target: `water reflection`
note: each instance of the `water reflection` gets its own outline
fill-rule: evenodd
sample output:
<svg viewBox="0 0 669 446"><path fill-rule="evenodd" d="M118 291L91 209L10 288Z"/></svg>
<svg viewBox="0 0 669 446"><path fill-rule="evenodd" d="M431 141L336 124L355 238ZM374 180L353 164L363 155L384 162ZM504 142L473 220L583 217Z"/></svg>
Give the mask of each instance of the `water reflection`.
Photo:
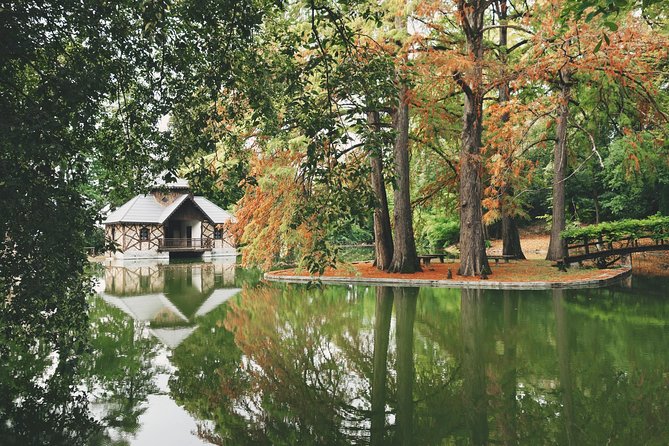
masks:
<svg viewBox="0 0 669 446"><path fill-rule="evenodd" d="M225 314L209 323L225 328L214 356L227 359L216 365L207 357L212 348L198 349L191 338L179 347L203 355L210 367L197 369L207 386L194 384L191 377L181 374L170 382L171 391L199 418L216 421L199 429L200 436L216 444L461 444L607 444L662 443L669 431L661 421L668 414L667 333L663 326L658 330L653 319L633 334L627 324L600 324L600 305L608 306L611 313L633 311L652 312L638 307L639 298L626 289L532 292L332 287L316 291L297 286L262 285L245 288L239 299L228 305ZM662 350L644 363L636 362L640 350L648 354ZM653 304L667 311L667 304L655 300Z"/></svg>
<svg viewBox="0 0 669 446"><path fill-rule="evenodd" d="M158 263L126 263L121 266L108 266L105 270L104 291L100 294L106 302L120 309L136 321L149 324L149 332L169 348L175 348L197 329L196 319L205 315L241 291L239 288L229 288L235 284L235 263L215 261L210 263L166 265Z"/></svg>
<svg viewBox="0 0 669 446"><path fill-rule="evenodd" d="M90 414L86 398L86 392L78 386L84 374L83 367L87 333L75 323L59 330L51 329L36 336L26 325L16 327L4 320L0 332L0 445L58 445L63 444L76 445L85 444L86 440L96 435L102 427ZM78 314L71 314L73 322L80 320Z"/></svg>
<svg viewBox="0 0 669 446"><path fill-rule="evenodd" d="M100 293L101 299L96 299L91 303L92 349L86 386L90 393L91 409L104 426L104 442L112 441L123 444L156 444L161 441L178 444L205 444L191 433L198 427L187 412L180 408L169 394L168 381L172 375L186 370L175 371L170 353L191 336L197 334L200 322L239 292L241 288L235 288L236 278L234 262L190 263L167 265L153 262L127 262L106 267Z"/></svg>
<svg viewBox="0 0 669 446"><path fill-rule="evenodd" d="M253 274L222 264L128 264L106 268L100 298L91 299L87 318L71 311L71 323L42 336L10 325L0 327L0 444L155 444L316 445L493 444L514 445L665 444L669 434L669 310L663 287L667 282L635 280L631 286L586 290L528 292L336 286L321 289L259 282Z"/></svg>

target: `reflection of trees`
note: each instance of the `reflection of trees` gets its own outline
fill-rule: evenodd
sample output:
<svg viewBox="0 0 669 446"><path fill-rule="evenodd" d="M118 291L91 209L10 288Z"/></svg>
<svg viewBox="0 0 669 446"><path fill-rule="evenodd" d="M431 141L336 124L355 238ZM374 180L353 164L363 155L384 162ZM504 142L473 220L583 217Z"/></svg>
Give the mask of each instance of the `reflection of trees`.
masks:
<svg viewBox="0 0 669 446"><path fill-rule="evenodd" d="M399 445L408 445L413 444L413 419L414 403L413 398L414 374L414 337L413 333L418 292L417 288L397 288L393 289L396 307L397 380L396 439L395 443Z"/></svg>
<svg viewBox="0 0 669 446"><path fill-rule="evenodd" d="M667 353L669 349L669 335L664 327L655 323L669 312L665 297L655 292L658 284L654 283L647 294L642 286L632 291L618 288L561 292L554 294L558 371L561 387L560 395L563 408L561 415L565 439L559 440L566 445L569 440L573 444L666 444L669 432L666 420L669 415L669 381L667 377Z"/></svg>
<svg viewBox="0 0 669 446"><path fill-rule="evenodd" d="M100 427L89 413L86 393L78 387L82 374L82 359L86 346L87 332L85 328L86 314L77 306L73 307L64 302L57 318L63 325L40 326L28 325L23 321L19 322L4 318L0 321L0 442L4 445L57 445L62 444L77 445L84 444Z"/></svg>
<svg viewBox="0 0 669 446"><path fill-rule="evenodd" d="M212 432L204 427L200 427L200 435L215 443L221 443L226 439L237 439L239 444L252 444L256 437L247 427L244 418L236 413L231 400L247 389L248 380L243 373L241 352L234 342L234 336L222 326L229 308L226 304L212 311L198 321L199 328L173 351L171 362L177 369L170 378L169 385L172 397L187 410L200 419L213 420L222 430Z"/></svg>
<svg viewBox="0 0 669 446"><path fill-rule="evenodd" d="M328 287L322 290L272 285L246 289L233 305L226 305L199 321L202 328L175 350L173 360L178 370L170 384L172 393L187 409L205 421L200 435L214 442L232 444L506 444L633 444L635 439L665 439L669 431L663 421L669 413L665 352L652 347L668 347L669 335L648 326L649 345L628 343L635 328L622 324L605 324L583 315L590 302L582 293L564 292L564 298L549 299L551 293L528 293L485 291L421 290L419 299L406 289ZM645 354L641 357L625 345L641 345ZM395 307L395 322L390 321Z"/></svg>
<svg viewBox="0 0 669 446"><path fill-rule="evenodd" d="M483 294L482 290L462 289L461 302L462 360L464 411L467 424L471 437L471 442L475 445L487 444L488 440L487 400L486 389L484 347Z"/></svg>
<svg viewBox="0 0 669 446"><path fill-rule="evenodd" d="M556 326L556 335L559 377L560 388L562 399L564 435L566 439L563 443L571 446L575 444L574 389L570 364L569 334L567 324L567 316L563 304L563 290L556 289L552 292L553 305L555 314Z"/></svg>
<svg viewBox="0 0 669 446"><path fill-rule="evenodd" d="M149 395L159 393L154 379L161 370L152 364L158 352L158 344L148 333L144 323L131 319L121 311L105 303L100 297L91 300L90 312L91 322L91 353L87 361L87 386L92 393L93 403L103 408L103 422L107 427L114 428L125 434L134 434L139 428L138 418L147 410L145 404Z"/></svg>
<svg viewBox="0 0 669 446"><path fill-rule="evenodd" d="M501 359L502 365L502 372L498 405L500 410L498 419L497 428L500 434L500 441L505 445L517 444L517 383L517 341L518 309L518 294L506 290L503 294L503 324L501 328L504 351Z"/></svg>
<svg viewBox="0 0 669 446"><path fill-rule="evenodd" d="M241 444L310 444L315 443L348 444L350 438L357 438L360 421L364 417L362 408L351 403L367 390L350 382L366 365L346 357L339 345L360 345L348 338L357 337L355 328L351 324L351 305L331 290L295 292L294 288L260 287L243 291L238 304L233 304L217 313L218 319L200 321L203 334L212 326L221 329L223 325L234 334L234 343L230 342L230 333L220 338L218 347L211 347L235 361L212 365L212 369L199 378L211 384L211 390L198 394L189 394L195 387L189 386L184 374L169 384L172 390L189 411L196 407L199 415L214 422L214 429L201 427L201 435L211 442ZM205 353L196 343L203 340L193 336L175 351L175 358L183 354L186 348L198 355Z"/></svg>
<svg viewBox="0 0 669 446"><path fill-rule="evenodd" d="M392 288L387 287L376 287L376 300L374 322L374 340L373 363L371 390L371 414L370 443L374 446L386 444L384 438L386 414L386 393L388 368L387 363L393 300Z"/></svg>
<svg viewBox="0 0 669 446"><path fill-rule="evenodd" d="M25 323L13 324L4 320L0 327L0 445L45 445L112 444L106 428L114 428L121 432L132 433L139 427L138 422L148 395L157 391L153 381L158 370L151 365L157 350L155 342L143 332L144 327L113 307L107 305L99 298L90 298L88 312L83 306L64 303L59 309L58 322L32 330ZM93 417L91 405L101 409Z"/></svg>

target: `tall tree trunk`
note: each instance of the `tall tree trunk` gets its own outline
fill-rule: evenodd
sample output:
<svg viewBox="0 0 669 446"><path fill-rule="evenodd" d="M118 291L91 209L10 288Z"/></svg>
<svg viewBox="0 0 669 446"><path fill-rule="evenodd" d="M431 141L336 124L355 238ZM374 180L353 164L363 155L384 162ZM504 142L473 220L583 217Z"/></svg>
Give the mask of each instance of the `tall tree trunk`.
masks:
<svg viewBox="0 0 669 446"><path fill-rule="evenodd" d="M377 147L375 153L370 156L372 188L376 199L374 214L375 266L381 270L387 270L390 266L393 256L393 245L392 232L386 190L383 171L383 151L382 147ZM380 121L378 112L368 112L368 124L378 133Z"/></svg>
<svg viewBox="0 0 669 446"><path fill-rule="evenodd" d="M500 203L500 212L502 216L502 233L503 255L511 255L519 259L525 259L520 242L520 238L517 225L514 217L508 214L503 205L504 199L513 195L513 188L507 186L503 186L501 192ZM503 77L506 73L506 66L508 59L507 52L508 30L506 26L507 22L507 4L506 0L499 0L499 16L500 20L499 37L500 57L501 61L505 66L505 71ZM502 104L508 101L510 97L508 79L499 86L499 103ZM511 153L507 158L507 171L511 171L511 165L513 158ZM509 119L509 113L504 113L501 118L502 123L506 123Z"/></svg>
<svg viewBox="0 0 669 446"><path fill-rule="evenodd" d="M387 362L393 301L393 289L389 287L376 287L376 302L374 331L373 373L371 387L371 411L370 444L374 446L380 446L386 444L384 440L385 424Z"/></svg>
<svg viewBox="0 0 669 446"><path fill-rule="evenodd" d="M482 32L485 9L482 1L466 2L459 0L457 4L466 38L468 52L474 62L474 72L470 83L465 82L460 73L456 73L456 80L465 94L462 139L459 165L460 171L460 261L459 274L469 276L491 273L486 253L482 215L482 185L481 175L482 167L480 150L482 133L483 73L483 49Z"/></svg>
<svg viewBox="0 0 669 446"><path fill-rule="evenodd" d="M503 251L503 255L511 255L518 259L525 259L525 257L521 246L519 232L514 218L507 215L502 215L502 231Z"/></svg>
<svg viewBox="0 0 669 446"><path fill-rule="evenodd" d="M565 188L565 182L567 166L567 131L569 116L569 102L571 95L570 75L566 69L562 69L560 75L560 96L559 111L557 123L557 140L554 150L554 172L552 193L553 199L552 220L549 247L546 260L558 260L563 258L567 255L566 243L560 234L564 230L566 225Z"/></svg>
<svg viewBox="0 0 669 446"><path fill-rule="evenodd" d="M397 400L396 423L396 445L413 445L415 440L413 436L413 386L414 382L413 331L417 304L418 288L398 288L393 289L395 297L396 313L397 372Z"/></svg>
<svg viewBox="0 0 669 446"><path fill-rule="evenodd" d="M466 421L471 437L471 444L478 446L488 444L488 403L486 391L485 361L483 352L484 340L484 329L483 310L484 300L483 291L479 289L461 289L461 296L462 368L463 379L463 399Z"/></svg>
<svg viewBox="0 0 669 446"><path fill-rule="evenodd" d="M394 197L394 249L393 256L389 271L397 273L413 273L420 270L419 261L417 255L413 230L412 213L410 198L409 144L409 124L408 87L402 78L404 74L398 71L397 80L399 87L398 103L394 121L397 134L394 146L394 172L395 176ZM401 15L396 16L395 25L396 30L401 33L406 33L406 18L402 12Z"/></svg>

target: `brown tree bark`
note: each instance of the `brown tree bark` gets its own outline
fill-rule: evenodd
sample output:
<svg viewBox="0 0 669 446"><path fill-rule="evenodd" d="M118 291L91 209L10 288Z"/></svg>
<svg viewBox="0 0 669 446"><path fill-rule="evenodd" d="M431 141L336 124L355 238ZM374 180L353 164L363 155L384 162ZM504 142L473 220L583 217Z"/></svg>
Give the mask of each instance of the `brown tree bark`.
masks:
<svg viewBox="0 0 669 446"><path fill-rule="evenodd" d="M503 255L511 255L519 259L525 259L520 242L520 238L515 218L506 212L503 205L504 197L513 195L513 188L506 186L501 189L500 206L500 212L502 216L502 233ZM501 62L506 65L508 58L507 54L508 28L505 26L507 22L507 4L506 0L499 0L499 15L500 21L499 36L500 58ZM500 84L499 91L498 100L501 104L507 102L510 97L508 80ZM502 123L508 122L509 118L509 113L504 113L501 118ZM510 171L512 159L510 155L507 159L508 169Z"/></svg>
<svg viewBox="0 0 669 446"><path fill-rule="evenodd" d="M393 301L393 289L389 287L376 287L376 304L374 326L374 337L373 370L371 388L371 411L370 444L374 446L380 446L386 444L384 440L385 426L386 387L387 373L387 362Z"/></svg>
<svg viewBox="0 0 669 446"><path fill-rule="evenodd" d="M526 259L522 250L519 233L516 223L515 218L507 215L502 215L502 231L503 255L511 255L518 259Z"/></svg>
<svg viewBox="0 0 669 446"><path fill-rule="evenodd" d="M397 134L394 146L394 172L395 176L394 195L394 250L389 272L400 273L413 273L420 270L419 261L417 255L413 229L412 212L410 197L409 146L409 121L408 88L398 76L398 81L400 85L398 103L394 123ZM403 19L397 21L405 23ZM396 23L397 28L401 26Z"/></svg>
<svg viewBox="0 0 669 446"><path fill-rule="evenodd" d="M486 253L482 217L482 182L481 178L482 166L480 150L481 146L483 112L482 108L484 92L483 85L483 42L482 35L485 1L481 0L467 2L460 0L457 3L463 30L466 37L468 52L474 62L474 73L469 76L470 82L464 81L460 73L455 73L455 78L465 95L461 152L460 153L460 267L458 273L462 275L471 276L491 273Z"/></svg>
<svg viewBox="0 0 669 446"><path fill-rule="evenodd" d="M376 153L370 156L372 187L376 201L374 213L375 266L381 270L387 270L390 266L393 256L393 245L392 232L383 169L383 150L380 146ZM378 112L368 112L368 123L375 131L379 131L379 125L380 121Z"/></svg>
<svg viewBox="0 0 669 446"><path fill-rule="evenodd" d="M567 167L567 131L569 116L569 101L571 97L571 83L569 69L563 68L560 72L560 92L556 132L557 141L555 145L553 158L554 166L554 173L552 191L553 202L550 240L546 260L558 260L564 258L567 254L566 243L560 234L566 227L565 182Z"/></svg>

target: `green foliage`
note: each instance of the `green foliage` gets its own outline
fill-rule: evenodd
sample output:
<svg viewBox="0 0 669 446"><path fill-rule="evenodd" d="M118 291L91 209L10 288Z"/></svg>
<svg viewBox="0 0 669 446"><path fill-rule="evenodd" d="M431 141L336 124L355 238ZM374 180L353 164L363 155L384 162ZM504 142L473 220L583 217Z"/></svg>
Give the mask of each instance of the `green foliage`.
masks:
<svg viewBox="0 0 669 446"><path fill-rule="evenodd" d="M636 135L619 138L612 142L609 148L609 154L604 163L605 167L602 175L607 191L602 197L602 204L611 214L612 218L644 217L659 211L666 214L668 210L666 202L666 193L669 189L669 165L666 161L669 153L669 145L663 142L663 138L655 135L651 132L644 132Z"/></svg>
<svg viewBox="0 0 669 446"><path fill-rule="evenodd" d="M227 157L225 162L218 161L211 155L200 157L198 161L188 163L189 168L185 176L188 180L194 194L204 195L213 202L225 209L230 209L242 198L244 191L243 186L247 178L249 167L247 158L242 155Z"/></svg>
<svg viewBox="0 0 669 446"><path fill-rule="evenodd" d="M635 219L629 219L603 223L580 228L570 229L562 232L562 237L568 240L592 239L596 239L601 235L604 241L612 241L630 238L635 239L643 237L649 237L656 240L665 239L669 236L669 217L659 215L655 215L643 220Z"/></svg>
<svg viewBox="0 0 669 446"><path fill-rule="evenodd" d="M205 84L219 95L222 83L230 84L231 63L237 50L244 47L262 19L265 8L274 8L274 2L250 1L194 1L137 3L132 1L105 2L64 0L33 3L12 2L0 8L3 37L0 46L0 243L0 318L27 326L48 325L51 319L59 319L62 301L76 301L85 308L84 298L90 288L83 275L85 245L89 244L104 201L116 204L145 189L150 179L165 168L173 170L191 149L174 145L170 133L159 130L157 123L175 104L186 100Z"/></svg>
<svg viewBox="0 0 669 446"><path fill-rule="evenodd" d="M341 245L354 245L369 244L373 242L374 236L372 226L373 222L369 220L361 222L354 221L350 221L348 225L342 225L339 231L330 235L330 238L333 243Z"/></svg>
<svg viewBox="0 0 669 446"><path fill-rule="evenodd" d="M431 248L436 249L441 249L459 242L460 225L458 219L441 215L429 214L424 221L421 232L421 240Z"/></svg>

